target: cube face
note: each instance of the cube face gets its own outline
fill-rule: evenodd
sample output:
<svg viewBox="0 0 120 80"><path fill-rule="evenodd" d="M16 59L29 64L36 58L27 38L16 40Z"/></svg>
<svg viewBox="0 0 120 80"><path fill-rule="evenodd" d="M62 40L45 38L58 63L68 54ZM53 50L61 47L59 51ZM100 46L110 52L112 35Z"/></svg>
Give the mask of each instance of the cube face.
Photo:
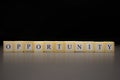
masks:
<svg viewBox="0 0 120 80"><path fill-rule="evenodd" d="M54 52L57 53L61 53L65 52L65 42L63 41L55 41L54 45L55 45L54 49L55 47Z"/></svg>
<svg viewBox="0 0 120 80"><path fill-rule="evenodd" d="M115 49L115 43L113 42L104 42L104 46L105 50L104 52L108 53L111 52L109 53L114 53Z"/></svg>
<svg viewBox="0 0 120 80"><path fill-rule="evenodd" d="M28 52L32 52L33 54L34 50L34 41L24 41L23 44L23 48L24 48L23 52L27 53Z"/></svg>
<svg viewBox="0 0 120 80"><path fill-rule="evenodd" d="M74 42L75 41L65 41L65 50L66 54L68 52L72 53L71 52L73 53L75 49Z"/></svg>
<svg viewBox="0 0 120 80"><path fill-rule="evenodd" d="M44 48L44 42L42 41L34 41L34 46L33 44L34 52L37 53L43 53L43 48L44 50L43 46Z"/></svg>
<svg viewBox="0 0 120 80"><path fill-rule="evenodd" d="M95 49L95 53L99 52L100 53L104 52L105 51L104 47L104 43L102 42L96 42L94 43Z"/></svg>
<svg viewBox="0 0 120 80"><path fill-rule="evenodd" d="M74 42L75 48L74 52L76 53L77 51L77 53L81 52L85 52L85 43L81 41L76 41Z"/></svg>
<svg viewBox="0 0 120 80"><path fill-rule="evenodd" d="M54 43L56 42L52 41L44 41L44 43L43 52L47 53L50 52L54 52Z"/></svg>
<svg viewBox="0 0 120 80"><path fill-rule="evenodd" d="M88 52L92 53L95 52L94 43L93 41L87 41L89 42L84 42L85 48L85 52L90 53Z"/></svg>
<svg viewBox="0 0 120 80"><path fill-rule="evenodd" d="M10 52L14 52L14 41L4 41L3 44L3 49L4 53Z"/></svg>
<svg viewBox="0 0 120 80"><path fill-rule="evenodd" d="M24 48L23 41L14 41L14 52L23 52L24 50Z"/></svg>

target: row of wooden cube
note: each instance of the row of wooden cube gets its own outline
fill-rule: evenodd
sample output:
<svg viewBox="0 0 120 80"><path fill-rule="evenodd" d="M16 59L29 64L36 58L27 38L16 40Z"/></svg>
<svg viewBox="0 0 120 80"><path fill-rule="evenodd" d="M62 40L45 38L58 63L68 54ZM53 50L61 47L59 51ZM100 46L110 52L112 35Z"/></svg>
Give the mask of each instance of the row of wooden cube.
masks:
<svg viewBox="0 0 120 80"><path fill-rule="evenodd" d="M105 53L114 52L115 48L115 43L112 41L105 41L101 42L93 41L3 41L3 51L6 52L35 52L44 53L51 52L56 53L60 52L62 53L66 52L64 53L68 52L81 53L79 52L85 53L89 52L93 53L96 52L100 52L104 53L105 51Z"/></svg>

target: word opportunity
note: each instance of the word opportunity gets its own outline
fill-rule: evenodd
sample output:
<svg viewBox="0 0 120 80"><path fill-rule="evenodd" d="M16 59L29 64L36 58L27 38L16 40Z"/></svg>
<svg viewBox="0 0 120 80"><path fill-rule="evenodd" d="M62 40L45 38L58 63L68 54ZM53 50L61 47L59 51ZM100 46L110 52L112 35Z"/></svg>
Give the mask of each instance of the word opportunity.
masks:
<svg viewBox="0 0 120 80"><path fill-rule="evenodd" d="M105 53L114 52L115 48L114 50L115 43L112 41L3 41L3 51L5 52L9 52L7 53L12 52L12 53L17 52L31 52L35 53L33 52L45 53L49 52L56 53L60 52L63 53L69 52L76 53L85 53L89 52L94 53L100 52Z"/></svg>

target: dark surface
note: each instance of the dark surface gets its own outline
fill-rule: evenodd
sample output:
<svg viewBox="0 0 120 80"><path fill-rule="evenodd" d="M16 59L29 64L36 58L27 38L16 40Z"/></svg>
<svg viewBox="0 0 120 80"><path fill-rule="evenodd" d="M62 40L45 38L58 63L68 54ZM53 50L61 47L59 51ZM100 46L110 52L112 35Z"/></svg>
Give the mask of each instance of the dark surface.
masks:
<svg viewBox="0 0 120 80"><path fill-rule="evenodd" d="M63 79L68 80L97 80L95 79L100 80L120 80L120 75L119 77L120 71L120 46L116 46L115 49L115 53L42 53L44 54L37 53L39 54L31 53L0 53L0 80L16 80L14 79L21 80L47 80L45 79L54 80L59 80Z"/></svg>

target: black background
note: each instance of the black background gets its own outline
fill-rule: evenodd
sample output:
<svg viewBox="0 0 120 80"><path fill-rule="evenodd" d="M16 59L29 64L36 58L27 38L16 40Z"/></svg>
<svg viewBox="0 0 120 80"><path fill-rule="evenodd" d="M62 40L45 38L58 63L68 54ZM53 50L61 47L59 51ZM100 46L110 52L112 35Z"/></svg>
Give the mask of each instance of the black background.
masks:
<svg viewBox="0 0 120 80"><path fill-rule="evenodd" d="M44 0L42 1L17 1L13 1L1 2L0 7L1 11L0 26L0 42L2 45L2 41L7 40L39 40L37 41L44 40L65 40L69 40L92 41L114 41L118 44L120 44L120 39L119 37L120 33L119 29L118 29L120 25L119 24L120 20L119 19L119 6L116 2L104 1L102 0L98 1L79 0L80 1L74 0L66 0L62 1L60 0L54 1L48 0L50 1Z"/></svg>

